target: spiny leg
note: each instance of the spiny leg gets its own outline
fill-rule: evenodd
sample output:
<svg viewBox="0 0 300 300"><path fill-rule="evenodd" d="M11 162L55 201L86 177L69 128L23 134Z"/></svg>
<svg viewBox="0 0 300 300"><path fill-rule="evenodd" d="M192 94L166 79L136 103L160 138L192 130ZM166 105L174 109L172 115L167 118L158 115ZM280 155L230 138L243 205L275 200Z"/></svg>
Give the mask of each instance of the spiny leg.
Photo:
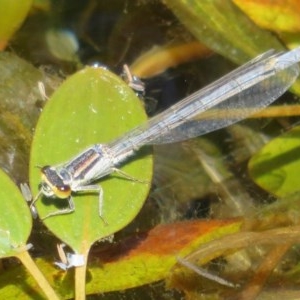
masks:
<svg viewBox="0 0 300 300"><path fill-rule="evenodd" d="M113 172L114 172L121 176L122 177L131 181L147 184L150 182L148 181L142 180L134 177L127 173L117 168L112 168Z"/></svg>
<svg viewBox="0 0 300 300"><path fill-rule="evenodd" d="M73 200L72 196L71 196L67 198L69 207L67 208L55 211L48 214L44 217L41 219L44 220L47 218L54 216L67 214L71 213L75 211L75 204Z"/></svg>
<svg viewBox="0 0 300 300"><path fill-rule="evenodd" d="M99 215L105 225L109 225L108 224L104 218L102 208L103 210L103 190L101 186L97 185L89 185L85 186L80 186L73 190L75 192L97 192L99 196L98 198L99 200ZM67 214L71 213L75 211L75 204L72 196L71 196L67 198L68 202L68 208L63 209L52 212L48 214L44 217L42 218L43 220L53 216ZM33 208L35 203L41 194L41 192L39 192L39 193L36 197L32 202L30 207Z"/></svg>
<svg viewBox="0 0 300 300"><path fill-rule="evenodd" d="M108 224L103 215L103 202L104 204L103 197L103 190L101 186L99 185L89 185L85 186L81 186L77 187L74 191L79 192L97 192L98 194L98 209L99 217L101 218L105 225L109 225Z"/></svg>

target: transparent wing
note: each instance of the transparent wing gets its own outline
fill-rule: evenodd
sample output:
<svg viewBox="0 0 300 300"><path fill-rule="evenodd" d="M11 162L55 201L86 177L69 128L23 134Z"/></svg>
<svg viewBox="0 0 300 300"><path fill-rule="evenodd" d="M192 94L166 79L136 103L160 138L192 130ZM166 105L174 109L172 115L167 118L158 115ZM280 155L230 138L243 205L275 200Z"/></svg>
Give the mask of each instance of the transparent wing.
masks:
<svg viewBox="0 0 300 300"><path fill-rule="evenodd" d="M297 68L291 67L286 70L279 72L277 75L258 83L234 96L227 99L221 103L193 118L185 122L171 130L154 138L150 143L153 144L170 143L183 140L205 134L209 132L214 131L221 128L226 127L239 121L269 105L287 90L298 75Z"/></svg>
<svg viewBox="0 0 300 300"><path fill-rule="evenodd" d="M163 112L152 118L145 123L137 127L108 145L116 157L126 156L126 153L137 149L146 144L150 144L171 143L198 136L232 124L246 117L252 113L270 104L286 91L293 84L299 73L299 69L297 63L300 59L300 47L288 52L273 54L269 51L259 56L213 83L189 96L179 102Z"/></svg>

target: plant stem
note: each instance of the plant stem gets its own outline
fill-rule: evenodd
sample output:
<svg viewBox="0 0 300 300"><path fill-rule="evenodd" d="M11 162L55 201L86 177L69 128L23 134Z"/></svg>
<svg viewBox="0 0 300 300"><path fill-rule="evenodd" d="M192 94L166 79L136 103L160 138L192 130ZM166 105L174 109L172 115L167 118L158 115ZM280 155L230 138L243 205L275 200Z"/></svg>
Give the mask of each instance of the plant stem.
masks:
<svg viewBox="0 0 300 300"><path fill-rule="evenodd" d="M32 259L28 252L29 251L22 251L15 256L20 259L20 260L26 268L35 279L40 288L41 288L47 297L49 299L54 300L58 300L60 299L55 292L53 288L52 288L47 280L41 272L40 270Z"/></svg>
<svg viewBox="0 0 300 300"><path fill-rule="evenodd" d="M86 276L86 268L87 264L85 263L84 265L80 267L76 267L75 270L75 299L78 300L84 300L85 298L85 294ZM87 257L87 256L85 256L85 261L86 263Z"/></svg>

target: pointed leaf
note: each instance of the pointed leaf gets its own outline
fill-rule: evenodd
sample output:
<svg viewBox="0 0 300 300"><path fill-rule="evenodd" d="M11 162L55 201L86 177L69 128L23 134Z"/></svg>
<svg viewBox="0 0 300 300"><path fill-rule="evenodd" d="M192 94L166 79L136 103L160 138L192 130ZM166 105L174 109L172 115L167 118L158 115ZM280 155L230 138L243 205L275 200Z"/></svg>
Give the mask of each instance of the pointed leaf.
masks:
<svg viewBox="0 0 300 300"><path fill-rule="evenodd" d="M37 125L32 148L30 167L30 177L31 187L36 195L40 178L39 169L35 166L54 165L67 161L89 146L98 143L107 142L129 130L147 119L140 101L126 84L115 75L105 69L86 68L67 79L60 87L46 105ZM117 175L113 174L99 180L104 192L103 217L108 224L107 226L99 216L98 194L77 193L74 197L76 211L67 215L54 216L45 220L45 224L53 233L79 253L83 253L96 241L114 233L124 227L136 216L143 204L149 189L149 184L142 183L122 178ZM123 171L133 177L147 182L151 182L152 166L151 156L140 153L124 165ZM49 213L57 210L60 203L67 207L67 201L56 199L47 199L43 201L37 201L37 208L42 218Z"/></svg>

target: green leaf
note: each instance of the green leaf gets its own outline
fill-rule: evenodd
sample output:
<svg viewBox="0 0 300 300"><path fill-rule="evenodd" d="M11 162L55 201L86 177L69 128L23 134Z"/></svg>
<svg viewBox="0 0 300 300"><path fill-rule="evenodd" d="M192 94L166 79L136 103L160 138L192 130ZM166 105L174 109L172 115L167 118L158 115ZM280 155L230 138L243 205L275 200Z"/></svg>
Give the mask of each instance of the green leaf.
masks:
<svg viewBox="0 0 300 300"><path fill-rule="evenodd" d="M271 49L285 50L281 42L270 32L261 28L251 21L239 8L235 6L233 2L229 0L218 1L214 0L204 0L200 1L194 0L164 0L164 2L195 37L199 41L211 49L238 64L244 63L261 53ZM299 94L300 92L300 81L298 80L293 85L292 90Z"/></svg>
<svg viewBox="0 0 300 300"><path fill-rule="evenodd" d="M283 1L260 1L252 0L248 1L238 0L234 0L234 3L251 19L257 24L261 27L272 31L276 31L285 33L290 32L296 33L300 31L299 17L300 15L299 4L298 0L291 0L287 2Z"/></svg>
<svg viewBox="0 0 300 300"><path fill-rule="evenodd" d="M200 41L216 52L226 57L239 64L244 63L253 57L271 48L284 50L281 44L271 33L260 28L253 23L229 0L221 1L215 1L207 0L203 1L191 0L163 0L166 4L195 37Z"/></svg>
<svg viewBox="0 0 300 300"><path fill-rule="evenodd" d="M30 8L32 4L32 0L25 0L21 1L15 0L0 0L0 49L3 49L6 45L9 39L24 20L27 15Z"/></svg>
<svg viewBox="0 0 300 300"><path fill-rule="evenodd" d="M274 139L265 146L254 156L253 156L249 162L249 172L255 182L260 186L269 192L281 197L283 197L293 193L299 191L299 181L300 159L300 126L294 128L290 131Z"/></svg>
<svg viewBox="0 0 300 300"><path fill-rule="evenodd" d="M22 248L26 246L27 240L31 230L32 222L32 218L25 200L17 187L7 175L0 169L0 209L1 213L0 224L0 257L14 256L20 251L25 251Z"/></svg>
<svg viewBox="0 0 300 300"><path fill-rule="evenodd" d="M32 147L30 166L30 181L33 191L37 193L40 176L37 166L54 165L67 161L92 144L108 142L146 120L146 116L142 104L130 88L117 76L106 70L89 67L68 78L53 95L45 107L37 126ZM98 195L82 193L74 195L75 213L50 217L44 221L47 227L58 237L79 253L83 253L96 241L114 233L127 225L137 215L143 204L149 189L149 184L142 183L122 178L115 173L100 180L104 193L103 216L108 225L104 224L98 213ZM138 155L129 161L124 163L122 170L131 176L140 180L150 182L152 173L152 157L146 153L138 152ZM55 198L49 199L44 198L36 203L41 218L54 211L61 208L60 204L67 206L67 201Z"/></svg>

